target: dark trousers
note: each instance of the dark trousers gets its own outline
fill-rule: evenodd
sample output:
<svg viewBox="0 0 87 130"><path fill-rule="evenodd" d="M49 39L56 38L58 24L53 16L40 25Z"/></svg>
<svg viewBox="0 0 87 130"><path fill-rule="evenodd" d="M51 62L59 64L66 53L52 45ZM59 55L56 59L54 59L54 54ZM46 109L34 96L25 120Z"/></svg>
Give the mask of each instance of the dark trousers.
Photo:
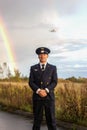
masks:
<svg viewBox="0 0 87 130"><path fill-rule="evenodd" d="M33 129L31 130L40 130L41 122L43 118L43 108L45 111L46 122L47 124L48 130L56 130L56 126L55 115L55 104L54 100L49 101L51 100L36 100L34 101L33 102L33 108L34 118Z"/></svg>

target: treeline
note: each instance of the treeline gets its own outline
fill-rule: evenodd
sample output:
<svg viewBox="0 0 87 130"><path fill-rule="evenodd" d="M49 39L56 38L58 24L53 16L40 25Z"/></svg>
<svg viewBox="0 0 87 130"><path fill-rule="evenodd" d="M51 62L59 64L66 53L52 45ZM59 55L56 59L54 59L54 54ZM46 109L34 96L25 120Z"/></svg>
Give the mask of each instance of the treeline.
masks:
<svg viewBox="0 0 87 130"><path fill-rule="evenodd" d="M21 75L21 73L18 69L14 69L14 75L13 75L10 73L8 74L6 78L2 78L0 79L1 83L2 81L15 82L24 82L28 81L28 77L23 75Z"/></svg>
<svg viewBox="0 0 87 130"><path fill-rule="evenodd" d="M20 75L22 74L18 71L20 70L15 70L14 72L16 73L13 75L7 76L7 78L0 79L0 81L4 81L13 82L28 82L29 78L28 76ZM83 83L87 83L87 78L83 77L79 77L77 78L73 76L65 79L61 78L58 79L59 82L72 82Z"/></svg>
<svg viewBox="0 0 87 130"><path fill-rule="evenodd" d="M28 77L27 76L21 77L20 78L15 76L13 76L9 78L0 79L0 82L28 82Z"/></svg>
<svg viewBox="0 0 87 130"><path fill-rule="evenodd" d="M17 82L28 82L28 78L29 80L28 76L21 75L21 73L18 69L14 69L14 75L13 75L10 73L9 72L6 78L1 78L0 81L4 81ZM79 77L77 78L74 76L70 77L65 79L61 78L58 79L60 83L61 82L67 82L71 81L72 82L83 83L87 83L87 78L83 77Z"/></svg>
<svg viewBox="0 0 87 130"><path fill-rule="evenodd" d="M83 78L81 77L77 78L73 76L72 77L65 79L73 82L83 83L87 83L87 78Z"/></svg>

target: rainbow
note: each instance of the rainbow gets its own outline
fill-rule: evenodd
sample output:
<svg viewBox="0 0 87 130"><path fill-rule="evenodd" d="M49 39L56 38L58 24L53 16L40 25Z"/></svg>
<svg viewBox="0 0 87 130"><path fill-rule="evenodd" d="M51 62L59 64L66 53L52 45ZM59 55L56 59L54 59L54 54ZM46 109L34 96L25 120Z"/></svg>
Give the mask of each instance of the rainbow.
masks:
<svg viewBox="0 0 87 130"><path fill-rule="evenodd" d="M14 52L11 45L12 43L9 37L7 29L2 18L0 16L0 33L2 38L4 42L3 42L6 49L9 62L10 66L10 69L13 74L14 72L14 68L16 68L15 58L14 53Z"/></svg>

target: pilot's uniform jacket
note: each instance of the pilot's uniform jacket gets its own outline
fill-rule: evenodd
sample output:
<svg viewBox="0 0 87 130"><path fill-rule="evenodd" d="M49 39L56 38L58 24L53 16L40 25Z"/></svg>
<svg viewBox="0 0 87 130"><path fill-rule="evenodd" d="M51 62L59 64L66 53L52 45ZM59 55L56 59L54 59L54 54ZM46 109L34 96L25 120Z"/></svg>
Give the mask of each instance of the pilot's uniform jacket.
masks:
<svg viewBox="0 0 87 130"><path fill-rule="evenodd" d="M52 65L47 63L45 70L46 71L41 71L40 64L37 64L33 66L31 66L29 81L29 84L31 88L33 91L33 107L34 117L34 121L33 130L40 130L40 126L41 124L43 107L45 107L45 112L46 120L48 128L48 130L56 130L55 115L55 103L54 88L56 87L57 83L57 73L56 66ZM36 92L39 88L44 89L46 88L50 91L48 92L46 97L40 97ZM38 120L37 118L38 116Z"/></svg>
<svg viewBox="0 0 87 130"><path fill-rule="evenodd" d="M49 92L48 96L46 98L50 100L53 99L54 99L54 88L56 87L57 83L57 76L56 67L47 63L45 70L46 71L41 71L40 64L37 64L31 67L30 77L29 80L29 84L32 89L34 93L32 94L34 94L33 97L34 100L42 99L42 97L41 97L37 94L36 93L36 92L38 88L42 88L43 89L48 88Z"/></svg>

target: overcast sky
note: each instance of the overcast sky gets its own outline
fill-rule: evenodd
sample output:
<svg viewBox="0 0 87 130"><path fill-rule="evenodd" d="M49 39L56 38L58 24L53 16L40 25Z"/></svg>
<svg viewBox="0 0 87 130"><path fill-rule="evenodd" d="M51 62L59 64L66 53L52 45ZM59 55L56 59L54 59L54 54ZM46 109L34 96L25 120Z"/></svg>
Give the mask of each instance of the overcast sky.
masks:
<svg viewBox="0 0 87 130"><path fill-rule="evenodd" d="M48 47L51 49L51 53L49 56L48 62L57 66L58 74L59 77L65 78L73 76L78 77L87 77L87 6L87 0L0 0L0 17L3 18L5 24L9 34L10 40L11 38L12 43L11 43L15 54L17 67L20 71L23 74L28 76L29 74L29 70L31 65L38 63L38 58L36 54L35 55L35 50L37 47L44 46ZM2 38L1 33L0 36L0 63L7 62L8 62L7 54ZM54 31L51 30L56 30Z"/></svg>

